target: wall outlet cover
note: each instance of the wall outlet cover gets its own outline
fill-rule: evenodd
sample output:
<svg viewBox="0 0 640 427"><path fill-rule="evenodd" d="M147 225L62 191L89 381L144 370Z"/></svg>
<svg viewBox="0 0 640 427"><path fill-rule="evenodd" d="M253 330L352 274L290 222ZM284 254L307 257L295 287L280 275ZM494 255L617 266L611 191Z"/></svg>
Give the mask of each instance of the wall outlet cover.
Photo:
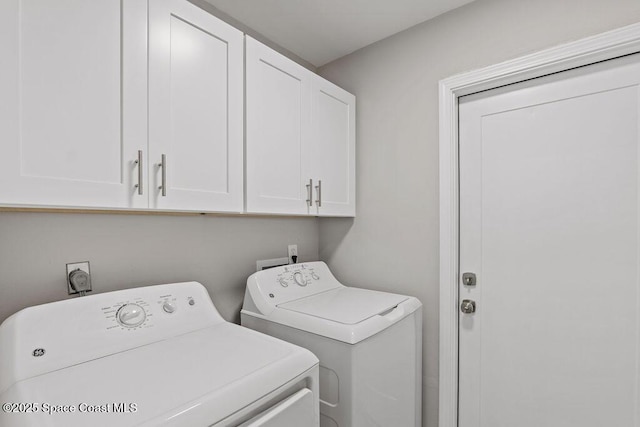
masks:
<svg viewBox="0 0 640 427"><path fill-rule="evenodd" d="M66 263L66 279L69 295L92 290L90 274L90 265L88 260L84 262ZM71 281L72 273L77 270L80 270L83 274L75 274L76 278L74 285Z"/></svg>
<svg viewBox="0 0 640 427"><path fill-rule="evenodd" d="M293 263L297 262L298 251L297 246L296 244L292 244L288 245L288 254L289 264L293 264ZM294 255L296 258L296 260L293 259Z"/></svg>

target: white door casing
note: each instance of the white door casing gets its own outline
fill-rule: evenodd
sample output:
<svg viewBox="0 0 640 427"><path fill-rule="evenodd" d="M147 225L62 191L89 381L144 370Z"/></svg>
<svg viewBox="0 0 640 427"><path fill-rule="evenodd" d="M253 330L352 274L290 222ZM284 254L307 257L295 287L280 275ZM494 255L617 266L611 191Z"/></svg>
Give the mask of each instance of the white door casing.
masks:
<svg viewBox="0 0 640 427"><path fill-rule="evenodd" d="M242 212L243 205L243 33L185 0L155 0L149 4L149 156L150 207L157 209ZM163 169L166 181L165 193L161 190ZM163 154L166 160L161 167Z"/></svg>
<svg viewBox="0 0 640 427"><path fill-rule="evenodd" d="M111 1L103 0L92 1L89 8L83 0L54 3L44 0L9 0L0 2L0 51L3 61L0 71L0 127L2 131L0 149L0 198L4 204L123 208L147 208L147 193L139 194L135 186L138 182L138 150L143 150L143 168L147 152L146 109L146 82L147 2L142 0ZM143 173L143 189L148 188Z"/></svg>
<svg viewBox="0 0 640 427"><path fill-rule="evenodd" d="M459 315L459 427L566 426L638 425L638 346L640 338L638 288L638 222L640 55L634 55L466 97L459 102L460 156L460 270L475 272L478 284L471 286L460 284L460 298L475 301L477 313Z"/></svg>
<svg viewBox="0 0 640 427"><path fill-rule="evenodd" d="M640 51L640 24L630 26L564 45L493 66L449 78L440 82L440 261L441 281L440 304L439 427L454 427L458 425L457 407L458 393L458 316L459 310L458 279L458 238L459 198L458 175L458 97L597 62Z"/></svg>

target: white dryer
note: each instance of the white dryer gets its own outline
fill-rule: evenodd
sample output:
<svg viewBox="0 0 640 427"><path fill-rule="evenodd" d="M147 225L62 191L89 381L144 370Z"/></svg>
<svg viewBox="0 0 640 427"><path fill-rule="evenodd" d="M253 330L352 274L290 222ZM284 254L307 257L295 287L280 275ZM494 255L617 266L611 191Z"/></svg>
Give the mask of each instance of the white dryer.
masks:
<svg viewBox="0 0 640 427"><path fill-rule="evenodd" d="M347 287L338 282L324 262L310 262L278 267L258 272L249 277L241 317L242 325L296 344L311 350L320 360L320 426L325 427L412 427L421 425L422 305L415 297Z"/></svg>
<svg viewBox="0 0 640 427"><path fill-rule="evenodd" d="M205 288L196 281L138 288L83 297L24 309L7 319L0 327L0 423L2 427L25 426L209 426L294 427L318 425L317 358L307 350L224 321L213 305Z"/></svg>

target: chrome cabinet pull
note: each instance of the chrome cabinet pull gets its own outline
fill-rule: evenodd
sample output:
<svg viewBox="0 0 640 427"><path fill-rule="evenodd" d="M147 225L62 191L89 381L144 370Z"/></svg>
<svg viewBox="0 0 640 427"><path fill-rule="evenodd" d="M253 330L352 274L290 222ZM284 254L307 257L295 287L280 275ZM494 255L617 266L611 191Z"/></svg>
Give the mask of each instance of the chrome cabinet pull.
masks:
<svg viewBox="0 0 640 427"><path fill-rule="evenodd" d="M133 187L137 188L138 192L139 195L143 195L143 152L142 150L138 150L138 159L133 163L137 165L138 169L138 183Z"/></svg>
<svg viewBox="0 0 640 427"><path fill-rule="evenodd" d="M166 178L167 164L166 155L162 153L162 157L161 162L159 165L161 168L161 181L162 183L160 187L158 188L162 190L162 196L166 196L167 195L166 182Z"/></svg>
<svg viewBox="0 0 640 427"><path fill-rule="evenodd" d="M308 199L307 197L306 201L309 207L311 207L313 203L312 198L312 193L313 183L312 179L309 179L309 184L306 185L307 190L308 194Z"/></svg>
<svg viewBox="0 0 640 427"><path fill-rule="evenodd" d="M316 201L317 206L320 207L322 206L322 202L321 187L321 180L319 180L318 183L319 184L315 187L316 189L317 194L318 198Z"/></svg>

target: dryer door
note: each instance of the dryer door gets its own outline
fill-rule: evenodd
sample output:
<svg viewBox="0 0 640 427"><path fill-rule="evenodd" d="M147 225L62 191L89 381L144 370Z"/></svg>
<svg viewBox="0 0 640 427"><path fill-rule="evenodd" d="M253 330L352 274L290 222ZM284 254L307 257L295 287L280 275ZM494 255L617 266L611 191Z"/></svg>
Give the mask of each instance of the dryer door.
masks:
<svg viewBox="0 0 640 427"><path fill-rule="evenodd" d="M286 399L239 426L240 427L311 427L316 425L316 421L313 394L308 388L304 388Z"/></svg>

